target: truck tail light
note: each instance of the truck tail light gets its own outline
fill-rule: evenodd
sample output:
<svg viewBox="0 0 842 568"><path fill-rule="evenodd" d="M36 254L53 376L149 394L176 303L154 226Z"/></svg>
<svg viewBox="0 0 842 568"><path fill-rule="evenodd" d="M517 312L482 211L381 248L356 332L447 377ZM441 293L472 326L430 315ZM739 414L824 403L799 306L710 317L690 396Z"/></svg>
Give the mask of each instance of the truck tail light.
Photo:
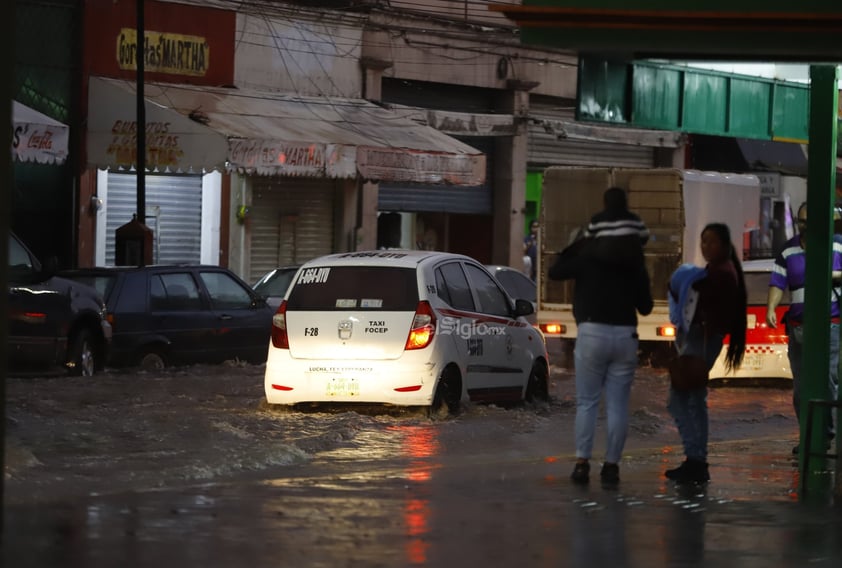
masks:
<svg viewBox="0 0 842 568"><path fill-rule="evenodd" d="M544 324L540 324L539 326L542 332L549 335L558 335L562 334L566 332L566 328L563 324L557 323L546 323Z"/></svg>
<svg viewBox="0 0 842 568"><path fill-rule="evenodd" d="M435 334L436 322L436 317L430 305L427 301L420 301L416 310L405 346L405 350L423 349L430 344Z"/></svg>
<svg viewBox="0 0 842 568"><path fill-rule="evenodd" d="M271 337L273 346L280 349L289 349L289 343L286 322L286 300L282 301L272 319Z"/></svg>

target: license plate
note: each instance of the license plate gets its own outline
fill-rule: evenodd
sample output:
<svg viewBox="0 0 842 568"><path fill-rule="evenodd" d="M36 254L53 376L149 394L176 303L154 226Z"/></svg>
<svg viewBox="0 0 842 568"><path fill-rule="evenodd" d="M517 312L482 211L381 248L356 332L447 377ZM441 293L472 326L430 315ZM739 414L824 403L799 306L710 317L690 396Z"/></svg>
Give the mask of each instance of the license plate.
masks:
<svg viewBox="0 0 842 568"><path fill-rule="evenodd" d="M326 386L326 396L331 397L338 397L359 396L359 384L356 378L335 377L328 380Z"/></svg>
<svg viewBox="0 0 842 568"><path fill-rule="evenodd" d="M757 354L745 354L741 367L751 370L760 370L762 366L762 359L761 355Z"/></svg>

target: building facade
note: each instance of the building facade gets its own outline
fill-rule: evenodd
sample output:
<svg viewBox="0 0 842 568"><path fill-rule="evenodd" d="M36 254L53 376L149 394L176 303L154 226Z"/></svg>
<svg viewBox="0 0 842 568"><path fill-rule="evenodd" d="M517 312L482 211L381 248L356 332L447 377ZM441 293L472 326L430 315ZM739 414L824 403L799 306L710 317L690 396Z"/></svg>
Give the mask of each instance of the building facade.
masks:
<svg viewBox="0 0 842 568"><path fill-rule="evenodd" d="M65 264L86 266L116 262L115 231L138 211L136 179L137 104L136 53L143 51L147 151L144 183L146 224L154 231L153 262L203 262L228 266L249 281L276 265L295 264L327 252L375 248L433 248L468 254L484 262L519 266L525 227L537 214L536 205L541 171L548 165L672 166L682 154L680 137L608 125L583 128L572 112L577 103L578 59L576 53L521 46L514 25L482 4L440 0L428 3L325 2L321 5L263 0L246 3L224 0L151 0L144 2L143 41L138 41L138 12L135 0L77 1L76 6L78 79L70 97L72 198L62 210L72 213L72 227L55 240L73 244Z"/></svg>

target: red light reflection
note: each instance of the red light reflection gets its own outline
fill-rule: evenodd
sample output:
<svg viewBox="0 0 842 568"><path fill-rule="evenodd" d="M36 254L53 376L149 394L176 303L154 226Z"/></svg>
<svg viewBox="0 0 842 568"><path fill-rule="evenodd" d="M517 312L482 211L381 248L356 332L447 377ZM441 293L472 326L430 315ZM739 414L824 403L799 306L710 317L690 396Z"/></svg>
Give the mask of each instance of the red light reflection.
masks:
<svg viewBox="0 0 842 568"><path fill-rule="evenodd" d="M419 426L395 426L389 429L403 435L402 451L410 459L406 471L406 478L413 485L410 489L411 497L408 497L404 505L404 520L407 536L405 547L407 558L410 564L426 564L428 560L427 553L430 544L424 539L429 531L430 503L427 497L430 489L425 485L432 479L432 472L441 466L429 460L438 454L439 446L435 429L429 425Z"/></svg>

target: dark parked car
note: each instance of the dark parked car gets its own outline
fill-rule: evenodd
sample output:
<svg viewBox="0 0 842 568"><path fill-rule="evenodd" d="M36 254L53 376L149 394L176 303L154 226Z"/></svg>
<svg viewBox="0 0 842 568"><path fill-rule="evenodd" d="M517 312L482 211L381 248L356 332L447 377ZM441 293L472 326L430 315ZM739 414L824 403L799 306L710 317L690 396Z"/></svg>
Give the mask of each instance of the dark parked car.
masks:
<svg viewBox="0 0 842 568"><path fill-rule="evenodd" d="M157 265L142 267L118 267L81 269L63 272L66 277L91 285L101 292L105 298L114 333L112 353L109 363L114 366L140 366L149 370L166 366L200 363L215 363L234 359L257 363L265 362L271 330L271 322L274 310L242 280L229 270L216 266L194 265Z"/></svg>
<svg viewBox="0 0 842 568"><path fill-rule="evenodd" d="M44 267L16 235L10 233L8 245L8 323L9 369L12 374L27 373L64 368L71 374L89 376L103 368L108 354L112 329L106 318L105 304L101 296L91 287L56 276L55 261L49 261Z"/></svg>
<svg viewBox="0 0 842 568"><path fill-rule="evenodd" d="M273 269L265 274L254 284L253 289L261 296L265 298L270 306L277 309L284 297L294 276L301 265L293 265L291 266L284 266Z"/></svg>

